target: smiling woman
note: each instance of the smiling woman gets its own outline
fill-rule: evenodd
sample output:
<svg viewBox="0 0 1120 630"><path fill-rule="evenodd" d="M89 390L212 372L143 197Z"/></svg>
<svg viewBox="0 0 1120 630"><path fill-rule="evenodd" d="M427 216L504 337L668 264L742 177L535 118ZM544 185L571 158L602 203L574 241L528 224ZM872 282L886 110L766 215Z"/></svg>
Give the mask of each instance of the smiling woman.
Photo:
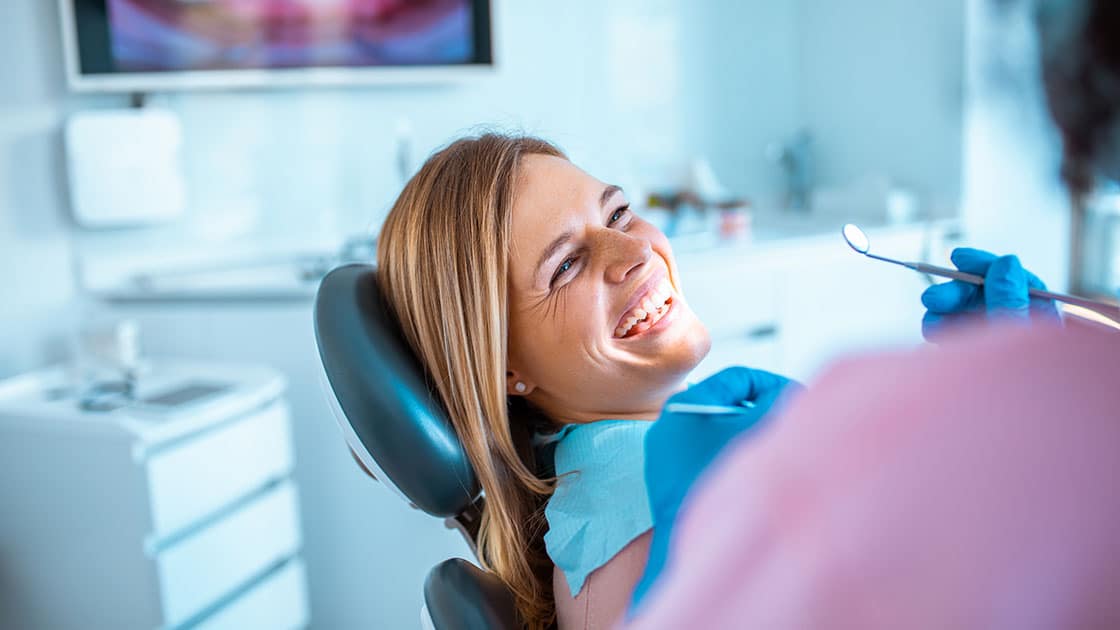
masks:
<svg viewBox="0 0 1120 630"><path fill-rule="evenodd" d="M609 626L622 613L645 565L643 538L651 523L642 475L642 438L669 396L683 387L685 378L710 349L709 334L684 301L672 251L664 234L632 212L622 189L605 184L576 167L554 146L535 138L489 134L457 141L431 157L405 188L386 220L379 241L379 276L408 341L426 367L478 475L486 496L478 557L512 589L528 626L545 627L555 618L558 600L560 625ZM554 468L538 460L534 445L556 441ZM590 597L593 582L612 589Z"/></svg>
<svg viewBox="0 0 1120 630"><path fill-rule="evenodd" d="M677 270L666 236L632 212L622 190L604 184L561 157L540 154L524 156L512 205L512 244L508 259L509 333L508 379L526 384L526 397L549 417L560 423L584 423L604 419L656 419L666 398L681 386L684 378L707 352L710 344L705 330L680 296Z"/></svg>

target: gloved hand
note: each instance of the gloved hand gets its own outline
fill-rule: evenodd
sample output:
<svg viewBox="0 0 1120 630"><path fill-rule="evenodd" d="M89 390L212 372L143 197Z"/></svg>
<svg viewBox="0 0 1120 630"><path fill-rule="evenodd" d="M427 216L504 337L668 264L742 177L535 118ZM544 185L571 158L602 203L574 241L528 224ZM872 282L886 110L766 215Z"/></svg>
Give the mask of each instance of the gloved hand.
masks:
<svg viewBox="0 0 1120 630"><path fill-rule="evenodd" d="M922 320L922 334L928 341L934 341L947 330L972 315L982 311L988 318L1001 318L1026 322L1032 319L1061 322L1054 301L1029 297L1028 288L1045 289L1045 285L1039 278L1022 267L1018 258L1013 255L998 257L986 251L968 248L956 248L951 255L952 262L959 270L983 276L986 282L982 287L956 280L932 286L925 290L921 297L923 305L928 309Z"/></svg>
<svg viewBox="0 0 1120 630"><path fill-rule="evenodd" d="M742 414L713 415L664 411L647 433L645 439L645 478L653 521L653 533L650 552L644 575L638 584L632 597L631 610L635 608L655 581L664 566L674 523L682 503L693 484L728 443L741 434L757 426L768 417L780 395L802 389L800 384L773 373L741 367L732 367L719 372L700 383L671 397L666 404L681 403L734 406L743 401L750 401L755 405Z"/></svg>

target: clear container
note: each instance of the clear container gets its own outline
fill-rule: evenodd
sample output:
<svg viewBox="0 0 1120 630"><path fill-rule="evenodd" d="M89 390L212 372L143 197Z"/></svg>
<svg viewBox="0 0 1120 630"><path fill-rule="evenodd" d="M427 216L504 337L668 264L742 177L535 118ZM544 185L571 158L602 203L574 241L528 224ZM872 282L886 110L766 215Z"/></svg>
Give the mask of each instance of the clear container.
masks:
<svg viewBox="0 0 1120 630"><path fill-rule="evenodd" d="M130 399L137 380L143 370L139 325L135 320L116 317L96 305L86 304L82 310L82 318L73 334L73 358L69 372L71 391L84 407L87 403L96 405L103 401L117 403Z"/></svg>

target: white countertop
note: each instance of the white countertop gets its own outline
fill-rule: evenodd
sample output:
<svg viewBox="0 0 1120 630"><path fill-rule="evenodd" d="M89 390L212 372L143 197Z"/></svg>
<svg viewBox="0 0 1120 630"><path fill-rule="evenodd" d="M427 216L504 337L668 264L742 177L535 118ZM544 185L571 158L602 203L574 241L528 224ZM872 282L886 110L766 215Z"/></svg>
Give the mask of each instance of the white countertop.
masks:
<svg viewBox="0 0 1120 630"><path fill-rule="evenodd" d="M258 407L278 397L286 387L285 377L279 372L264 365L184 360L156 360L146 364L137 377L136 404L125 404L109 411L88 411L80 408L81 386L70 366L59 366L17 376L0 382L0 424L41 431L60 430L68 431L117 432L133 436L139 448L148 448L195 432ZM221 391L181 405L145 405L145 400L187 385L204 384L222 385Z"/></svg>

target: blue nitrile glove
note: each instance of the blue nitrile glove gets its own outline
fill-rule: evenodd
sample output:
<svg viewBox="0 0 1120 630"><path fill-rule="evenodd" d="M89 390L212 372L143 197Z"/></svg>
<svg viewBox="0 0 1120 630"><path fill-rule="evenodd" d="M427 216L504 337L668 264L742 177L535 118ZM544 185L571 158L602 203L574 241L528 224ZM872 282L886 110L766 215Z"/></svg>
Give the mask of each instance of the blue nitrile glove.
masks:
<svg viewBox="0 0 1120 630"><path fill-rule="evenodd" d="M653 523L653 533L649 557L644 574L632 596L631 610L635 610L663 569L675 520L689 489L727 444L745 431L759 425L768 415L781 393L802 389L799 384L777 374L741 367L732 367L719 372L700 383L671 397L667 403L687 403L728 406L738 405L742 401L751 401L755 406L742 414L712 415L663 411L660 417L648 431L645 438L645 478Z"/></svg>
<svg viewBox="0 0 1120 630"><path fill-rule="evenodd" d="M1061 320L1053 300L1033 298L1028 295L1028 288L1045 289L1045 285L1039 278L1022 267L1017 256L1009 255L1000 257L985 251L969 248L956 248L951 255L951 260L959 270L983 276L986 282L982 287L955 280L929 287L921 296L922 303L928 309L923 318L921 331L927 340L933 341L955 324L979 312L984 312L988 318L999 318L1027 322L1033 318L1056 322Z"/></svg>

